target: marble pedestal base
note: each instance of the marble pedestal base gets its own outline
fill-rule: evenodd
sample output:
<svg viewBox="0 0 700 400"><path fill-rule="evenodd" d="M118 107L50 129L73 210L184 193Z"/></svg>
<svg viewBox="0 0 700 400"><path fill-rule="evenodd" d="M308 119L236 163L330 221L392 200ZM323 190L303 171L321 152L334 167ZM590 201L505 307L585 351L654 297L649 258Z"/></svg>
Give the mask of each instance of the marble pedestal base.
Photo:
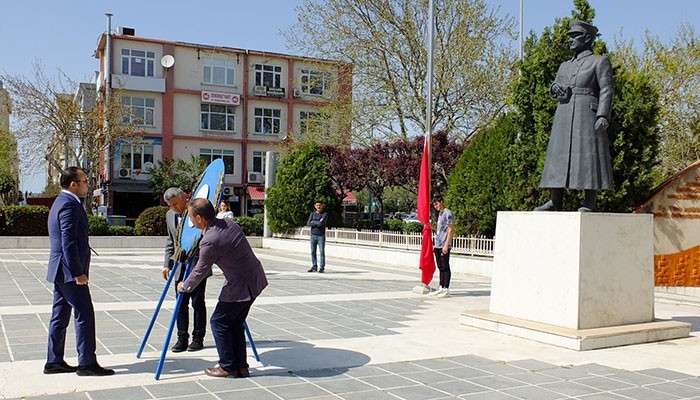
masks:
<svg viewBox="0 0 700 400"><path fill-rule="evenodd" d="M683 337L689 335L690 325L674 321L658 322L654 320L653 279L653 228L651 215L563 212L498 212L491 298L489 311L467 312L460 319L463 323L579 350L583 350Z"/></svg>

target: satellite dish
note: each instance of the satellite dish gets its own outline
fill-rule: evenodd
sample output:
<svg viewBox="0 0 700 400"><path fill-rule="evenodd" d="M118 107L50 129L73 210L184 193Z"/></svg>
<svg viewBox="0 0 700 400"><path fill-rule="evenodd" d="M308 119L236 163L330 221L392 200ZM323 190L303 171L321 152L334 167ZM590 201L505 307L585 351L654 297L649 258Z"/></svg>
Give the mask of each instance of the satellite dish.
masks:
<svg viewBox="0 0 700 400"><path fill-rule="evenodd" d="M161 59L161 64L164 68L168 68L172 67L175 63L175 58L171 55L164 55Z"/></svg>

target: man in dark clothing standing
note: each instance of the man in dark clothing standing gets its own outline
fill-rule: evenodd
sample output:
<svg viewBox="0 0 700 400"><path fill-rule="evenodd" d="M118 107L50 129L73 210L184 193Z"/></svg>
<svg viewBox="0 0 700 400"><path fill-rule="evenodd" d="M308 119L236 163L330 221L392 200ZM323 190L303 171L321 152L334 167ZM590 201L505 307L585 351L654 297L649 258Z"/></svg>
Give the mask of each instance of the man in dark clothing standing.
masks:
<svg viewBox="0 0 700 400"><path fill-rule="evenodd" d="M311 213L306 224L311 226L310 241L312 267L307 272L316 272L323 273L325 269L325 232L327 220L327 214L324 210L324 205L322 201L318 200L315 203L315 211ZM318 246L319 250L320 260L317 261L316 247Z"/></svg>
<svg viewBox="0 0 700 400"><path fill-rule="evenodd" d="M205 301L206 279L194 291L185 294L177 315L177 341L172 348L172 352L197 351L204 348L203 342L206 331L206 305ZM182 219L182 215L187 209L187 196L181 189L173 187L166 190L163 197L170 209L166 214L166 222L168 235L166 244L164 264L162 270L163 279L167 280L174 265L174 256L177 245L177 230ZM193 311L193 320L192 342L188 344L189 338L189 306L190 300ZM184 263L178 270L175 279L176 285L184 279L185 267ZM191 265L196 265L198 259L194 258Z"/></svg>

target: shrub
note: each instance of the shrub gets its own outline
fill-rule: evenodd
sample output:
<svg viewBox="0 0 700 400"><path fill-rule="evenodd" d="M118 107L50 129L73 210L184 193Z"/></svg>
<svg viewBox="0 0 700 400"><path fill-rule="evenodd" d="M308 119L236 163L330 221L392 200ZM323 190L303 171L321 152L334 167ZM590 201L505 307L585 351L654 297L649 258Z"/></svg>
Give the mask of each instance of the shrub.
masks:
<svg viewBox="0 0 700 400"><path fill-rule="evenodd" d="M116 226L109 226L108 231L108 235L111 236L135 236L136 234L136 230L134 227L128 226L118 226L114 225Z"/></svg>
<svg viewBox="0 0 700 400"><path fill-rule="evenodd" d="M137 235L148 236L163 236L167 235L167 229L165 217L169 207L163 206L156 206L154 207L150 207L146 209L140 214L135 223L135 230Z"/></svg>
<svg viewBox="0 0 700 400"><path fill-rule="evenodd" d="M372 220L364 219L359 219L354 222L354 227L358 230L370 230L374 229L375 224Z"/></svg>
<svg viewBox="0 0 700 400"><path fill-rule="evenodd" d="M5 212L3 207L0 207L0 236L2 236L6 235L6 229Z"/></svg>
<svg viewBox="0 0 700 400"><path fill-rule="evenodd" d="M240 226L244 233L248 236L262 235L263 231L264 219L264 214L257 214L252 217L242 216L234 218L235 222Z"/></svg>
<svg viewBox="0 0 700 400"><path fill-rule="evenodd" d="M109 227L107 219L103 217L91 215L88 215L88 219L89 233L90 236L104 236L108 235Z"/></svg>
<svg viewBox="0 0 700 400"><path fill-rule="evenodd" d="M45 206L8 206L4 208L5 222L5 234L9 236L48 236L47 220L48 221L49 208Z"/></svg>
<svg viewBox="0 0 700 400"><path fill-rule="evenodd" d="M394 231L399 231L399 232L403 231L405 225L403 221L399 219L389 219L384 222L383 226L383 230Z"/></svg>
<svg viewBox="0 0 700 400"><path fill-rule="evenodd" d="M423 223L419 222L407 222L409 223L405 223L404 230L405 233L421 233L423 229Z"/></svg>

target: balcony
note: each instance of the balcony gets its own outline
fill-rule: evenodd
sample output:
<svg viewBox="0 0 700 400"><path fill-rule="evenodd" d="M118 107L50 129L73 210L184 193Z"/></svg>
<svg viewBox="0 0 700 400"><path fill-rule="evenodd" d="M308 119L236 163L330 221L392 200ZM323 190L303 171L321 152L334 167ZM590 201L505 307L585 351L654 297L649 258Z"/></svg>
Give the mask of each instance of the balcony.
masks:
<svg viewBox="0 0 700 400"><path fill-rule="evenodd" d="M116 89L137 91L154 92L165 93L165 78L144 77L127 75L112 74L112 88Z"/></svg>

